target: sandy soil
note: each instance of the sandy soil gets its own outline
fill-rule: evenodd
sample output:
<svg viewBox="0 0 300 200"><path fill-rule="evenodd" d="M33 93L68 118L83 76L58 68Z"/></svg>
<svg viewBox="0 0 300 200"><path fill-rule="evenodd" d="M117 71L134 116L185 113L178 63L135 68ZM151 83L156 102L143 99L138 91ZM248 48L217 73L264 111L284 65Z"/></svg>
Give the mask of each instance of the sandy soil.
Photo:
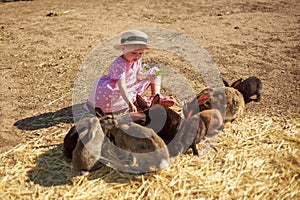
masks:
<svg viewBox="0 0 300 200"><path fill-rule="evenodd" d="M61 127L61 131L67 131L72 123L71 111L73 87L78 70L88 54L103 41L125 30L143 27L158 27L173 30L190 36L206 50L218 66L220 72L230 83L242 77L246 78L253 75L259 77L263 83L263 94L261 103L250 102L246 107L245 115L255 115L259 113L263 113L269 116L281 116L286 119L299 118L300 96L299 90L300 70L299 66L300 50L299 40L300 16L300 2L296 0L283 1L255 0L244 1L240 0L196 1L190 1L186 2L177 0L139 2L141 1L99 1L93 0L81 1L36 0L32 1L0 1L0 92L1 108L0 152L4 152L15 145L43 133L47 133L48 128L55 125ZM186 79L194 80L193 72ZM160 60L169 59L167 55ZM177 61L173 60L175 66Z"/></svg>

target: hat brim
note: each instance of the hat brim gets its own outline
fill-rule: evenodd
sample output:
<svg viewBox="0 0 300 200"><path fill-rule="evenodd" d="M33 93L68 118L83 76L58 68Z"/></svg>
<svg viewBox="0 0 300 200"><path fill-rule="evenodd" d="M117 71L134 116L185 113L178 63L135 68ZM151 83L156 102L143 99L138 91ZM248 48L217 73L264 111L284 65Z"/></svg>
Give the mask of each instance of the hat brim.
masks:
<svg viewBox="0 0 300 200"><path fill-rule="evenodd" d="M148 49L146 50L151 49L153 48L149 45L144 43L143 43L136 41L138 42L134 42L133 40L133 42L121 44L117 44L113 46L116 50L121 50L121 47L124 46L134 44L139 45L143 45L143 48L138 48L141 49Z"/></svg>

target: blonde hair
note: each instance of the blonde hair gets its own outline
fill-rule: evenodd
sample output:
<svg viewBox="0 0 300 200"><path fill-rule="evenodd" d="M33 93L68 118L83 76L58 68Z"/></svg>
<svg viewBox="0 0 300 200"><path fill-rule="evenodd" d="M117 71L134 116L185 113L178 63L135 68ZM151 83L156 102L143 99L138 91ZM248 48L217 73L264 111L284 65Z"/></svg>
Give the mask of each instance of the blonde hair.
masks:
<svg viewBox="0 0 300 200"><path fill-rule="evenodd" d="M126 53L136 50L144 49L143 50L149 49L150 48L146 45L142 44L128 44L124 45L121 45L121 50L122 48L123 53Z"/></svg>

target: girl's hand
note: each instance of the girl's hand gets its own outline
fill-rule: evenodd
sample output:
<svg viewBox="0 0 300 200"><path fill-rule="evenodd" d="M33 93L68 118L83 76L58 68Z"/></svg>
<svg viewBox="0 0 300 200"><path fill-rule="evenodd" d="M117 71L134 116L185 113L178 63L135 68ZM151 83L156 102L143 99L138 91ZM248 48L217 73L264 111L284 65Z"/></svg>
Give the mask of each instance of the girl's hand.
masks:
<svg viewBox="0 0 300 200"><path fill-rule="evenodd" d="M132 112L137 112L137 107L131 102L129 102L128 105L129 111Z"/></svg>
<svg viewBox="0 0 300 200"><path fill-rule="evenodd" d="M156 77L156 75L154 74L147 74L147 77L146 75L147 80L152 81L154 81Z"/></svg>

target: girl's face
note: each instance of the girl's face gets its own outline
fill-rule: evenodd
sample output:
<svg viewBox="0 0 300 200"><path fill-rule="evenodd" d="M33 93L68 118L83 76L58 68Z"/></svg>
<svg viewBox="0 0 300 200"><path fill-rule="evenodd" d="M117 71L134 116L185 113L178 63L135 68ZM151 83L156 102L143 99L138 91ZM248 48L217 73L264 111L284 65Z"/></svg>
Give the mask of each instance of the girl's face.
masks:
<svg viewBox="0 0 300 200"><path fill-rule="evenodd" d="M123 54L123 56L126 60L130 62L130 63L135 62L141 58L144 52L144 49L136 49L138 50L134 50Z"/></svg>
<svg viewBox="0 0 300 200"><path fill-rule="evenodd" d="M125 45L121 46L121 48L123 52L123 58L124 58L131 63L134 62L135 62L141 58L143 53L146 48L145 45L137 44L128 44L130 45Z"/></svg>

